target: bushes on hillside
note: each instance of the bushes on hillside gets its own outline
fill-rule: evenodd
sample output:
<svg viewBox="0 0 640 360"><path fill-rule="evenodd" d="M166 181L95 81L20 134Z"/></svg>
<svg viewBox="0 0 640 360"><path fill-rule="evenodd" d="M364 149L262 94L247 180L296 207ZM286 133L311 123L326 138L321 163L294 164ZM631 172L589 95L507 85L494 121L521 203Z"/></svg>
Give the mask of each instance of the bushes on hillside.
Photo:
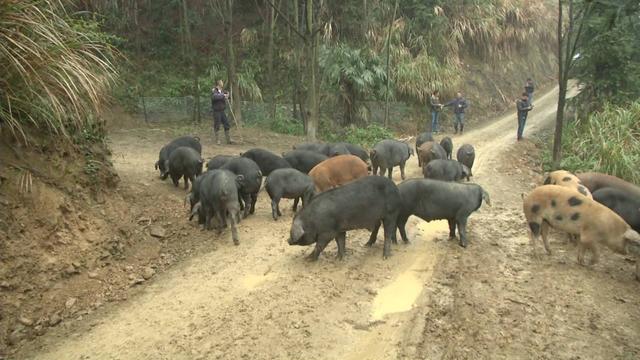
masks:
<svg viewBox="0 0 640 360"><path fill-rule="evenodd" d="M578 121L567 124L563 144L563 150L564 158L561 164L561 168L571 171L594 171L611 174L636 184L640 184L640 136L640 101L636 101L630 105L623 107L608 105L600 112L592 114L585 120ZM551 165L549 154L546 154L545 164Z"/></svg>

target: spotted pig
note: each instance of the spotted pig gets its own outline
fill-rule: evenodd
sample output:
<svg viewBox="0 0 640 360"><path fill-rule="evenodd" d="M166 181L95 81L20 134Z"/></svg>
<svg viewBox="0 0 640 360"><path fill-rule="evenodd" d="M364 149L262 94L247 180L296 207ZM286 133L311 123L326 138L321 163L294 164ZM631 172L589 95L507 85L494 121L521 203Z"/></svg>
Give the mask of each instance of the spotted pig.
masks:
<svg viewBox="0 0 640 360"><path fill-rule="evenodd" d="M590 250L592 254L591 264L597 263L599 258L598 245L606 245L613 251L623 254L632 253L640 257L640 235L635 231L618 215L606 207L574 190L567 187L556 185L542 185L524 197L523 208L530 232L530 240L535 254L535 245L537 240L541 235L547 254L551 253L548 241L548 228L554 228L572 234L579 235L578 252L578 262L584 265L585 250ZM636 263L636 279L640 280L640 259Z"/></svg>

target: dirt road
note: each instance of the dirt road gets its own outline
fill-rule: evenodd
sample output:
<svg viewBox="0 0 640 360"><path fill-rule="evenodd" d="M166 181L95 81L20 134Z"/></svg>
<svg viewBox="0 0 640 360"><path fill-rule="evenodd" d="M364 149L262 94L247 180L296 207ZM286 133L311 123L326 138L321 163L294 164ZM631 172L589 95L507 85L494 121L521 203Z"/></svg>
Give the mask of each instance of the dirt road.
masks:
<svg viewBox="0 0 640 360"><path fill-rule="evenodd" d="M411 244L393 246L390 260L382 260L382 240L372 248L363 247L369 235L364 231L349 232L346 259L337 261L335 246L330 245L316 264L303 259L312 248L290 247L286 242L292 214L287 200L282 205L285 216L275 223L271 218L268 196L261 192L256 214L240 223L240 246L233 246L229 233L205 232L186 222L186 211L182 206L185 192L159 181L150 169L161 143L131 130L112 134L115 164L124 185L145 195L141 201L152 211L166 211L167 226L179 234L215 244L208 250L156 277L144 289L126 301L104 309L72 327L59 327L38 340L18 357L38 359L295 359L481 358L637 358L640 354L640 286L633 279L631 262L605 251L603 262L591 270L575 264L575 249L557 234L554 255L537 260L531 259L519 195L540 181L540 175L530 169L527 154L537 151L530 141L515 143L515 115L511 114L453 139L455 148L463 143L473 143L477 150L474 181L484 186L492 194L493 208L482 207L470 220L470 246L464 250L448 238L447 223L410 220ZM551 125L555 108L556 91L551 91L538 99L524 136ZM205 140L204 154L236 152L251 146L217 147ZM414 157L408 167L408 177L421 176ZM280 152L286 148L276 137L264 140Z"/></svg>

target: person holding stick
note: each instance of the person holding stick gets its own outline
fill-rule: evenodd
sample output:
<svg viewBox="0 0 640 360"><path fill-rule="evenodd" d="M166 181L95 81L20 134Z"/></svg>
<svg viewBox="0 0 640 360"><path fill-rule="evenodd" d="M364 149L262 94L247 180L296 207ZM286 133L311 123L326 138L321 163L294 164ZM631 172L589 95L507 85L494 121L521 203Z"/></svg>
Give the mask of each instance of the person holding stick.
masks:
<svg viewBox="0 0 640 360"><path fill-rule="evenodd" d="M223 90L223 86L224 84L222 80L218 80L216 86L212 90L212 94L211 99L214 121L213 127L215 140L217 145L220 145L219 132L221 125L223 126L227 145L232 143L230 136L230 125L225 112L227 102L229 95L228 91Z"/></svg>

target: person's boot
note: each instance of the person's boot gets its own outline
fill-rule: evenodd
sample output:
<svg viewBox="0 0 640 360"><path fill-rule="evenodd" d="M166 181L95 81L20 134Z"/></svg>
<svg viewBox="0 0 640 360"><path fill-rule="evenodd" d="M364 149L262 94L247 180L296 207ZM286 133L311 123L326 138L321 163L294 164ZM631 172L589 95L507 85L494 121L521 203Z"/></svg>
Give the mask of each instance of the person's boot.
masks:
<svg viewBox="0 0 640 360"><path fill-rule="evenodd" d="M216 131L214 131L214 134L216 145L220 145L219 133Z"/></svg>
<svg viewBox="0 0 640 360"><path fill-rule="evenodd" d="M456 123L454 126L455 132L453 133L457 134L458 132L458 127Z"/></svg>
<svg viewBox="0 0 640 360"><path fill-rule="evenodd" d="M226 144L232 144L232 142L230 136L229 130L225 130L225 134Z"/></svg>
<svg viewBox="0 0 640 360"><path fill-rule="evenodd" d="M464 129L464 125L461 124L460 127L460 134L462 134Z"/></svg>

